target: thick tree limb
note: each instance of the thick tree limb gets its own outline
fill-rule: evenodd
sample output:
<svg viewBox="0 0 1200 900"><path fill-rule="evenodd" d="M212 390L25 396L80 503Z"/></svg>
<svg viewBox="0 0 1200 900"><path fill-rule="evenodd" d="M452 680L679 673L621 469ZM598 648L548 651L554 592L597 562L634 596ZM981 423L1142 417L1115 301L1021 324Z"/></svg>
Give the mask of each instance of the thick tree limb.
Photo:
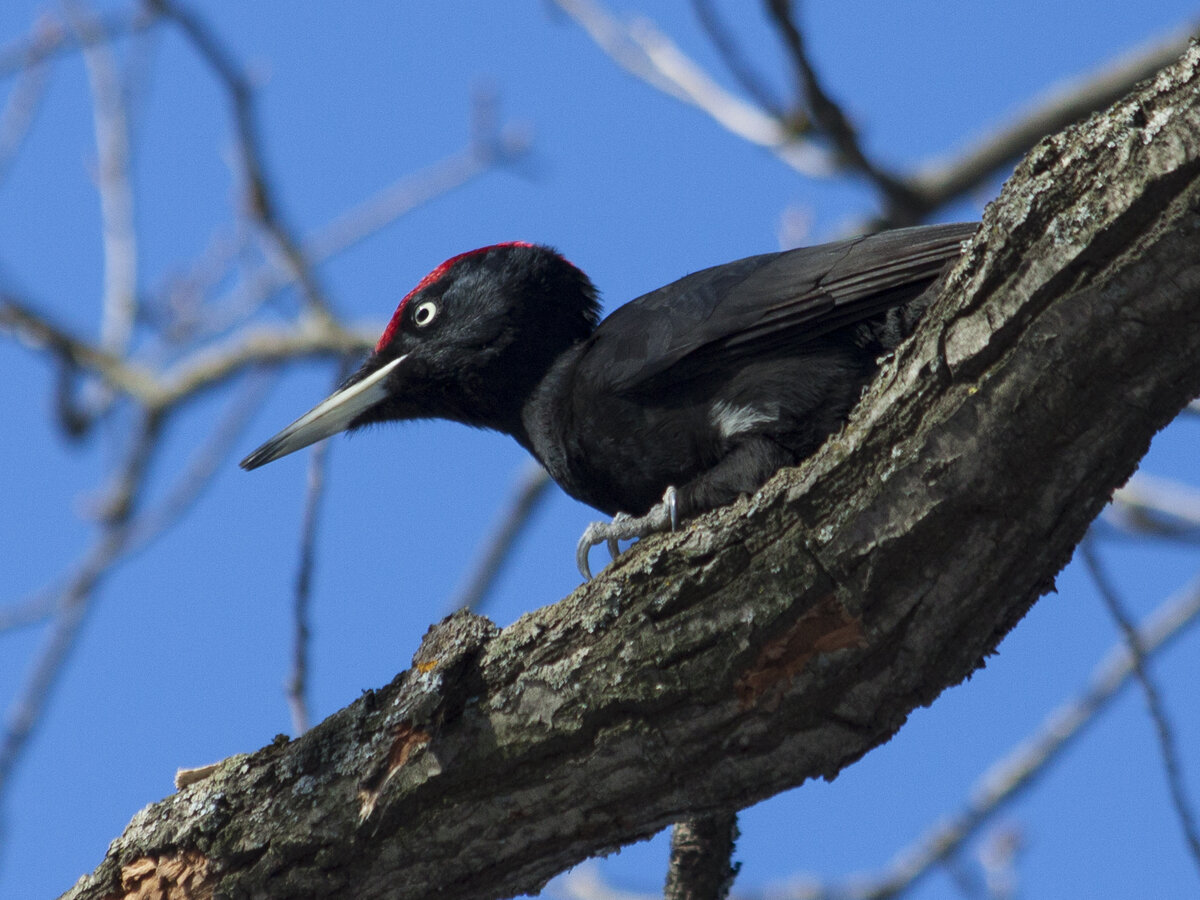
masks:
<svg viewBox="0 0 1200 900"><path fill-rule="evenodd" d="M186 885L192 896L498 897L535 889L569 865L682 820L743 806L815 777L830 777L896 732L911 711L969 675L1052 582L1112 490L1128 477L1156 432L1200 390L1200 51L1197 47L1109 111L1036 146L991 209L918 333L887 366L847 429L804 467L782 473L758 494L636 548L600 578L503 630L463 613L432 629L409 670L294 740L226 761L213 775L138 813L97 870L68 894L78 898L167 896L171 885Z"/></svg>

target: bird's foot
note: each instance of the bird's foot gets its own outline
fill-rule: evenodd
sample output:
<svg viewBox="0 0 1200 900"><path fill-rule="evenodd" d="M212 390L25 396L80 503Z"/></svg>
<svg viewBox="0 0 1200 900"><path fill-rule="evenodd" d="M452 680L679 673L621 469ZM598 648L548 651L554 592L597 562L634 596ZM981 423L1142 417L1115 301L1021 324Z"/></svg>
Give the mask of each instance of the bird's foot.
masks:
<svg viewBox="0 0 1200 900"><path fill-rule="evenodd" d="M655 505L644 516L634 517L624 513L618 513L611 522L595 522L588 526L578 542L576 557L578 569L586 581L592 578L588 559L591 547L603 543L607 544L611 557L615 560L620 554L618 541L644 537L669 530L674 531L678 528L677 492L675 486L667 488L660 503Z"/></svg>

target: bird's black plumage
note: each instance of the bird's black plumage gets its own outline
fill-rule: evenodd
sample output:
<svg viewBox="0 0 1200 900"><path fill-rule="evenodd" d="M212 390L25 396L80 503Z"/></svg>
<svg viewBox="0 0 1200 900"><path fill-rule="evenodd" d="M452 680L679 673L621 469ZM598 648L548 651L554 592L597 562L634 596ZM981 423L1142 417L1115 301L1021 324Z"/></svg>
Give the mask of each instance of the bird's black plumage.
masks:
<svg viewBox="0 0 1200 900"><path fill-rule="evenodd" d="M461 254L435 269L402 301L374 352L337 393L242 462L250 469L335 432L385 420L439 417L509 433L534 454L567 493L605 512L643 518L631 531L636 534L723 504L758 487L778 468L801 461L844 421L884 355L910 332L925 305L918 299L975 230L973 223L904 229L807 248L756 256L697 272L625 304L599 324L596 292L584 274L548 247L507 243ZM586 568L586 546L630 534L631 529L598 525L585 534L580 568Z"/></svg>

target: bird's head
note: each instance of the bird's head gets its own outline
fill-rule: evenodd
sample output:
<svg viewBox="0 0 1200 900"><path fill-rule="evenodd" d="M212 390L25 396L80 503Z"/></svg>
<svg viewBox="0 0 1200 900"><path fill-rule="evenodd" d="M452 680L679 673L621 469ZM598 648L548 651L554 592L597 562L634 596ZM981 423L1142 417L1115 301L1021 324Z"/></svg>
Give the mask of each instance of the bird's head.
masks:
<svg viewBox="0 0 1200 900"><path fill-rule="evenodd" d="M252 469L339 432L377 422L423 418L442 418L513 433L520 427L520 408L560 354L590 335L598 322L599 306L595 290L585 274L547 246L516 242L489 246L455 256L438 266L401 300L371 355L333 394L242 461L242 468Z"/></svg>

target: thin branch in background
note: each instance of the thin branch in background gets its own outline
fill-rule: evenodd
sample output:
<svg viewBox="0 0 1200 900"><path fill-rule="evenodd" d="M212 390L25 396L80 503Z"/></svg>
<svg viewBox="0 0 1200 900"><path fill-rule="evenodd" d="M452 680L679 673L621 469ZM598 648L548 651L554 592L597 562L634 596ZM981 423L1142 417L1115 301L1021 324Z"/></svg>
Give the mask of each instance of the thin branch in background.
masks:
<svg viewBox="0 0 1200 900"><path fill-rule="evenodd" d="M308 694L310 619L309 614L316 557L316 541L331 441L325 440L317 443L309 452L306 485L306 498L301 530L300 552L294 592L293 615L293 652L292 669L286 684L286 694L293 725L293 737L298 737L310 728ZM339 366L334 386L343 382L350 370L351 361L346 357Z"/></svg>
<svg viewBox="0 0 1200 900"><path fill-rule="evenodd" d="M43 623L53 615L60 592L42 590L23 600L16 601L7 606L0 607L0 634L5 632Z"/></svg>
<svg viewBox="0 0 1200 900"><path fill-rule="evenodd" d="M325 321L331 318L330 305L299 242L282 218L277 200L266 173L256 114L255 93L233 58L208 26L190 10L171 0L148 0L150 7L176 23L223 84L231 101L250 210L256 219L273 239L300 287L310 314Z"/></svg>
<svg viewBox="0 0 1200 900"><path fill-rule="evenodd" d="M959 852L1001 808L1034 782L1108 705L1135 676L1135 661L1126 641L1120 641L1093 670L1088 688L1080 696L1061 705L1049 714L1038 731L989 768L975 783L965 808L946 817L909 847L902 849L884 874L854 878L845 886L816 886L791 892L795 900L885 900L899 896L932 871L938 864ZM1200 619L1200 577L1164 602L1136 629L1137 641L1145 658L1156 654Z"/></svg>
<svg viewBox="0 0 1200 900"><path fill-rule="evenodd" d="M1127 613L1115 586L1109 578L1095 550L1091 536L1085 538L1080 547L1081 556L1107 609L1117 624L1127 645L1134 674L1142 689L1149 714L1155 726L1169 792L1179 820L1180 826L1194 862L1200 873L1200 836L1183 781L1183 775L1172 727L1158 688L1148 671L1146 651L1135 625Z"/></svg>
<svg viewBox="0 0 1200 900"><path fill-rule="evenodd" d="M154 373L119 355L107 352L76 336L63 327L54 324L16 296L0 288L0 333L9 332L34 349L44 350L81 370L96 375L112 387L127 394L145 406L156 406L161 399L161 392Z"/></svg>
<svg viewBox="0 0 1200 900"><path fill-rule="evenodd" d="M1104 521L1131 533L1178 539L1200 539L1200 491L1188 485L1138 472L1121 488L1115 492L1111 503L1103 513Z"/></svg>
<svg viewBox="0 0 1200 900"><path fill-rule="evenodd" d="M917 221L928 211L899 177L869 159L862 147L855 130L842 110L825 89L808 57L802 32L793 18L790 0L766 0L766 8L790 54L803 103L820 133L835 147L840 164L866 177L878 188L885 199L888 218L909 223Z"/></svg>
<svg viewBox="0 0 1200 900"><path fill-rule="evenodd" d="M867 159L848 120L822 87L805 53L802 33L795 24L788 0L766 0L767 8L790 51L815 124L826 134L846 162L881 189L889 208L876 227L912 224L939 208L979 188L1046 135L1109 104L1184 52L1190 34L1177 31L1031 105L1030 110L1016 121L980 141L976 146L926 165L913 177L890 172ZM840 167L810 139L797 137L797 124L772 112L774 105L762 102L761 89L747 85L743 66L718 43L718 51L755 104L726 92L648 19L640 18L627 26L594 0L554 0L555 4L586 31L596 45L620 67L657 90L700 109L727 131L770 151L800 174L823 179L838 173ZM710 29L704 17L707 0L694 0L703 27Z"/></svg>
<svg viewBox="0 0 1200 900"><path fill-rule="evenodd" d="M247 369L305 359L339 359L349 354L365 352L373 348L378 336L378 329L347 329L332 319L320 324L305 316L293 325L249 327L240 330L226 341L201 348L162 374L157 395L147 405L153 408L164 408L176 405L239 375ZM0 305L0 318L4 309Z"/></svg>
<svg viewBox="0 0 1200 900"><path fill-rule="evenodd" d="M513 163L529 152L532 140L519 130L481 126L480 102L477 98L472 117L475 126L468 146L416 173L404 176L334 218L303 243L303 252L313 265L320 264L374 235L406 214L468 183L496 166ZM280 291L296 282L294 269L278 265L269 258L244 277L223 297L208 305L202 323L204 332L193 335L184 328L183 335L201 337L223 332L248 318ZM204 284L214 284L225 277L228 261L232 258L231 241L218 242L213 255L189 277L189 291L194 294Z"/></svg>
<svg viewBox="0 0 1200 900"><path fill-rule="evenodd" d="M548 473L536 462L530 461L517 479L513 495L495 524L490 537L483 544L476 563L471 567L463 587L456 591L455 598L450 605L452 609L478 610L484 603L513 547L541 502L545 498L552 483Z"/></svg>
<svg viewBox="0 0 1200 900"><path fill-rule="evenodd" d="M132 524L127 554L140 551L183 517L207 488L223 462L229 459L236 442L243 434L264 401L277 373L259 370L252 373L239 393L235 395L222 416L184 467L182 473L156 506L143 511Z"/></svg>
<svg viewBox="0 0 1200 900"><path fill-rule="evenodd" d="M732 859L739 833L736 812L730 811L675 824L672 832L671 849L663 900L725 900L741 866Z"/></svg>
<svg viewBox="0 0 1200 900"><path fill-rule="evenodd" d="M1009 166L1043 137L1108 106L1127 93L1139 82L1151 76L1183 53L1196 29L1195 25L1171 33L1106 64L1097 72L1071 80L1029 103L1027 111L1008 125L989 129L986 136L967 149L953 153L950 158L928 162L907 183L929 209L944 205L982 186Z"/></svg>
<svg viewBox="0 0 1200 900"><path fill-rule="evenodd" d="M711 0L692 0L693 10L706 35L717 51L725 65L742 89L768 114L781 121L785 118L784 104L777 99L767 85L741 53L732 38L732 31L721 19Z"/></svg>
<svg viewBox="0 0 1200 900"><path fill-rule="evenodd" d="M49 81L50 67L43 61L32 62L19 70L17 80L10 91L3 111L0 115L0 185L4 182L32 125L46 92Z"/></svg>
<svg viewBox="0 0 1200 900"><path fill-rule="evenodd" d="M557 6L581 26L603 52L619 66L659 91L698 108L730 132L756 145L766 148L787 165L802 174L817 177L833 175L835 168L827 153L810 141L800 139L775 117L725 90L648 19L640 18L626 27L594 0L554 0Z"/></svg>
<svg viewBox="0 0 1200 900"><path fill-rule="evenodd" d="M55 601L55 614L49 637L34 663L24 686L10 707L3 738L0 742L0 805L16 763L25 749L53 688L63 670L95 591L114 560L123 553L129 534L129 523L135 511L153 453L157 447L162 420L157 414L147 414L142 417L128 447L120 470L106 504L97 540Z"/></svg>
<svg viewBox="0 0 1200 900"><path fill-rule="evenodd" d="M152 26L158 19L157 11L139 4L134 9L98 15L95 19L96 27L90 30L88 35L82 35L67 29L51 16L43 17L34 25L31 36L15 41L0 49L0 78L8 77L49 60L56 56L76 51L92 42L110 42L129 34L139 32Z"/></svg>
<svg viewBox="0 0 1200 900"><path fill-rule="evenodd" d="M92 11L80 0L63 0L72 27L79 35L92 98L94 132L97 151L96 181L101 211L101 234L104 263L102 311L99 342L105 350L120 354L130 345L137 313L137 282L138 256L130 166L129 126L124 93L111 46L100 38L100 27Z"/></svg>

